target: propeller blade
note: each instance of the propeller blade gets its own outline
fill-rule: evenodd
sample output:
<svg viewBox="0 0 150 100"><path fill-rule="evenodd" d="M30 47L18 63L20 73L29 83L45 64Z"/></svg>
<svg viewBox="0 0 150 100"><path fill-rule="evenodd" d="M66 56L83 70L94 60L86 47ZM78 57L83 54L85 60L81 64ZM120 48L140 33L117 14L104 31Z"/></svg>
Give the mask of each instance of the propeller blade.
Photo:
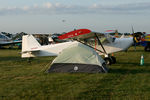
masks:
<svg viewBox="0 0 150 100"><path fill-rule="evenodd" d="M132 34L134 34L134 29L132 25Z"/></svg>
<svg viewBox="0 0 150 100"><path fill-rule="evenodd" d="M136 50L136 40L137 40L135 35L133 25L132 27L132 32L133 36L134 46L135 52Z"/></svg>

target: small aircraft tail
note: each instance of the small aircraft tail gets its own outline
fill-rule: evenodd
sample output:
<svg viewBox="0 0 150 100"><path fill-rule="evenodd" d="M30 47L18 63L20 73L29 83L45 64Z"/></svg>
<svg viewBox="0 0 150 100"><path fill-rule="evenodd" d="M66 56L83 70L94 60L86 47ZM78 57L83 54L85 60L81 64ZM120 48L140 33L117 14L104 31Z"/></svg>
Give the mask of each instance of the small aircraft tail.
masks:
<svg viewBox="0 0 150 100"><path fill-rule="evenodd" d="M31 35L24 35L22 38L22 52L26 52L31 51L38 50L40 46L41 46L35 38Z"/></svg>
<svg viewBox="0 0 150 100"><path fill-rule="evenodd" d="M123 33L122 36L119 38L125 38L125 35Z"/></svg>

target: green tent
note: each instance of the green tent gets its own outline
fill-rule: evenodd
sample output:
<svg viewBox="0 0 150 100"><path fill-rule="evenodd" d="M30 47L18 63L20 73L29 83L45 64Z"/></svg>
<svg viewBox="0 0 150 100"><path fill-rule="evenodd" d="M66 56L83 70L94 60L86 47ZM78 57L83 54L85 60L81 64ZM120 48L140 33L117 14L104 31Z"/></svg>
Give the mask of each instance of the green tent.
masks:
<svg viewBox="0 0 150 100"><path fill-rule="evenodd" d="M50 72L82 72L95 73L99 73L103 72L104 73L108 71L108 69L106 65L104 60L100 57L94 49L87 46L83 44L77 42L76 44L71 46L68 48L63 50L54 60L51 65L49 70L47 71Z"/></svg>

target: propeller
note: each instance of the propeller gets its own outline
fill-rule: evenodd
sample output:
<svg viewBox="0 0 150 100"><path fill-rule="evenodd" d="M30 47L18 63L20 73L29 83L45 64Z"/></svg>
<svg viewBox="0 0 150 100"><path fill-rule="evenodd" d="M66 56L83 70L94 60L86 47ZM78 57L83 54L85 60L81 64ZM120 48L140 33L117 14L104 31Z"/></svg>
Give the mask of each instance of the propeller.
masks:
<svg viewBox="0 0 150 100"><path fill-rule="evenodd" d="M134 33L134 29L132 25L132 32L134 44L133 44L135 48L135 52L136 50L136 39L134 35L136 35Z"/></svg>
<svg viewBox="0 0 150 100"><path fill-rule="evenodd" d="M139 43L140 42L142 33L140 32L136 32L136 34L132 25L132 32L134 44L133 44L135 48L135 52L136 50L137 43Z"/></svg>
<svg viewBox="0 0 150 100"><path fill-rule="evenodd" d="M136 50L137 42L138 44L141 40L143 33L141 32L136 32L135 34L133 27L132 25L132 31L134 44L133 44L135 47L135 52Z"/></svg>

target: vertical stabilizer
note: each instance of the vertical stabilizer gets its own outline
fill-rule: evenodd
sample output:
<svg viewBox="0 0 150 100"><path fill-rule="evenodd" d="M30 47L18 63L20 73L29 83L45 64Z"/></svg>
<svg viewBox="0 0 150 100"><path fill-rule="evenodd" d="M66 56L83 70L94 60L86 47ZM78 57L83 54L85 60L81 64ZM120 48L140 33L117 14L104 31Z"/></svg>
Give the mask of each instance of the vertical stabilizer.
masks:
<svg viewBox="0 0 150 100"><path fill-rule="evenodd" d="M31 51L36 50L41 46L38 42L33 36L34 35L24 35L22 39L22 52Z"/></svg>

